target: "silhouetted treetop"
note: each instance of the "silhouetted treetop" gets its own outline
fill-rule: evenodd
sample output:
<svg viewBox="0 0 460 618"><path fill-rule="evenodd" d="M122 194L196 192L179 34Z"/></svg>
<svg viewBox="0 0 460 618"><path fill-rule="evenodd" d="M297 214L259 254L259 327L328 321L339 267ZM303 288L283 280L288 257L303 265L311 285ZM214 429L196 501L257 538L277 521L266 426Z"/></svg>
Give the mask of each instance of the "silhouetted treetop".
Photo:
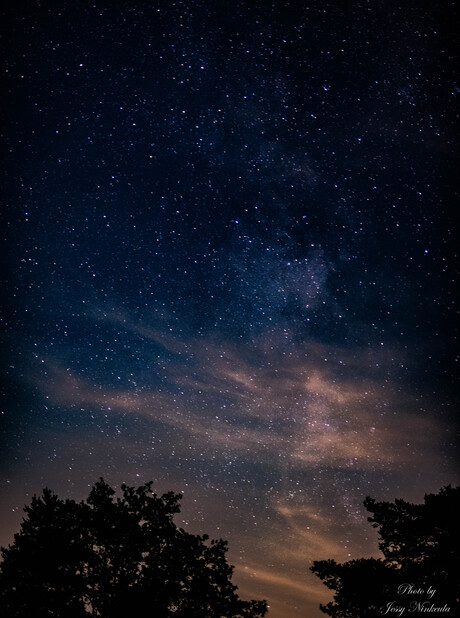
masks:
<svg viewBox="0 0 460 618"><path fill-rule="evenodd" d="M42 496L33 498L31 504L24 509L26 515L12 545L2 549L3 562L0 566L0 601L4 618L81 617L123 618L129 616L192 618L259 618L267 613L266 601L241 601L236 593L237 587L231 582L233 567L226 562L227 543L221 539L209 541L210 537L190 534L175 525L172 517L180 511L179 502L182 495L169 492L159 497L151 492L151 482L137 488L121 485L122 497L114 498L115 491L101 478L92 489L86 501L62 500L49 489L44 489Z"/></svg>
<svg viewBox="0 0 460 618"><path fill-rule="evenodd" d="M363 503L372 516L367 519L379 531L379 549L383 552L384 559L370 558L350 561L340 564L332 560L315 561L311 569L330 589L335 590L334 601L320 607L323 612L334 618L372 618L384 615L422 614L433 613L452 616L460 614L460 587L458 575L458 567L460 556L460 487L446 486L439 493L425 495L424 504L413 504L397 498L394 502L378 502L369 497Z"/></svg>
<svg viewBox="0 0 460 618"><path fill-rule="evenodd" d="M420 564L427 573L431 572L444 578L453 573L453 567L459 555L460 537L459 517L460 511L460 487L446 486L437 494L425 494L424 504L413 504L397 498L394 503L388 502L378 502L368 497L364 502L365 507L373 515L367 519L379 532L379 548L385 556L385 561L398 567L408 569Z"/></svg>

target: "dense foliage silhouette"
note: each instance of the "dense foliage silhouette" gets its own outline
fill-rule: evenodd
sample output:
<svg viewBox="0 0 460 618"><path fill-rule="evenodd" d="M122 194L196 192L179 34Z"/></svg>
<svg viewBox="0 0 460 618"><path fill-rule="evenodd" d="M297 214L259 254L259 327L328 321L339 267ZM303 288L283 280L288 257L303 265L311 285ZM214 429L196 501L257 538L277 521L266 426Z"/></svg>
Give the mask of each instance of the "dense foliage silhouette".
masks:
<svg viewBox="0 0 460 618"><path fill-rule="evenodd" d="M460 543L460 487L447 486L438 493L425 495L424 504L413 504L398 498L395 502L378 502L368 497L363 503L372 516L367 519L379 532L379 548L383 554L383 560L374 558L353 560L340 564L332 560L315 561L310 569L331 589L335 591L334 601L320 607L323 612L334 618L371 618L384 615L421 615L432 614L448 616L460 616L460 580L459 576Z"/></svg>
<svg viewBox="0 0 460 618"><path fill-rule="evenodd" d="M179 510L180 495L169 492L160 497L151 492L151 483L135 488L122 485L122 498L114 499L114 490L101 479L92 489L87 500L79 503L72 500L62 500L47 488L41 496L33 498L30 506L25 507L26 516L11 546L2 549L3 562L0 566L0 602L3 618L85 618L89 616L107 618L125 618L129 616L159 618L167 617L182 618L259 618L267 613L266 601L241 601L236 593L236 586L231 583L233 568L226 560L227 542L222 540L213 540L208 543L209 537L190 534L175 526L172 518Z"/></svg>

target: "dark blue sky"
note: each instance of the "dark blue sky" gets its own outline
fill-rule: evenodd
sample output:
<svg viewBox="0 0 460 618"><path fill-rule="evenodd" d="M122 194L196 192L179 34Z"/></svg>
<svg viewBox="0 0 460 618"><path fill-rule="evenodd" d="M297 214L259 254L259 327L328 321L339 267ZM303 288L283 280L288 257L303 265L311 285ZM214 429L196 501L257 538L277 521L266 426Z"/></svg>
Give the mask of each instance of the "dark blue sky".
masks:
<svg viewBox="0 0 460 618"><path fill-rule="evenodd" d="M272 618L316 617L328 591L308 572L310 561L329 557L341 560L375 553L376 541L362 508L363 498L422 500L423 494L457 481L455 391L458 315L455 303L454 159L457 125L456 49L454 44L455 2L338 2L96 2L17 2L3 13L4 96L2 101L4 289L4 350L5 402L2 419L2 544L8 543L21 518L21 507L46 484L62 494L82 499L100 475L115 486L154 480L156 490L184 491L183 517L189 528L227 537L242 595L269 599Z"/></svg>

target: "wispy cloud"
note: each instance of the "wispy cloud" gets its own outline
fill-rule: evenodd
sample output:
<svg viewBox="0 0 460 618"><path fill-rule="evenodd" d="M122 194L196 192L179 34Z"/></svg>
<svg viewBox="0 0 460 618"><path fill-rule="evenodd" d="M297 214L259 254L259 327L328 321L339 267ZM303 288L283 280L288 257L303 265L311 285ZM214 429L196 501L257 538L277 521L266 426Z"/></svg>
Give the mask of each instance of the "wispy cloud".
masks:
<svg viewBox="0 0 460 618"><path fill-rule="evenodd" d="M268 331L249 343L224 340L211 335L185 338L161 324L136 323L122 312L97 312L97 317L135 340L141 338L148 354L149 345L159 364L121 383L114 377L106 383L79 373L71 359L43 358L46 373L33 378L48 403L63 409L80 410L103 424L121 417L125 422L142 422L146 429L145 445L139 436L124 435L123 442L127 471L131 461L151 461L152 476L164 484L167 470L167 482L178 488L184 484L184 469L191 495L228 526L228 537L248 546L248 551L238 563L238 580L257 598L269 597L281 613L302 616L290 599L312 609L327 598L327 590L307 568L312 560L331 557L343 562L353 556L353 548L368 556L377 549L376 537L371 529L363 540L362 530L367 524L361 501L386 474L409 469L429 471L439 465L439 451L446 427L436 413L436 402L424 399L422 411L417 391L401 378L400 369L408 363L404 350L349 348L312 342L295 345L292 334ZM214 512L215 498L209 494L218 488L241 527L234 531L228 517ZM120 448L118 437L109 448ZM193 508L183 515L193 520Z"/></svg>
<svg viewBox="0 0 460 618"><path fill-rule="evenodd" d="M372 470L405 464L422 455L428 460L442 434L443 425L432 413L420 414L417 398L406 385L404 389L394 387L388 378L399 361L398 350L371 353L312 343L291 350L288 354L274 344L267 348L266 341L254 341L251 347L209 338L184 339L159 329L131 322L122 315L114 314L106 318L162 347L170 353L182 355L184 363L165 364L163 368L164 379L161 386L149 381L147 373L127 389L114 384L99 384L48 358L49 380L39 382L43 392L55 404L91 407L95 412L132 414L158 421L180 432L183 440L194 438L209 448L252 453L253 459L278 461L280 454L285 465L297 468L318 465L337 469ZM416 419L418 432L412 431Z"/></svg>

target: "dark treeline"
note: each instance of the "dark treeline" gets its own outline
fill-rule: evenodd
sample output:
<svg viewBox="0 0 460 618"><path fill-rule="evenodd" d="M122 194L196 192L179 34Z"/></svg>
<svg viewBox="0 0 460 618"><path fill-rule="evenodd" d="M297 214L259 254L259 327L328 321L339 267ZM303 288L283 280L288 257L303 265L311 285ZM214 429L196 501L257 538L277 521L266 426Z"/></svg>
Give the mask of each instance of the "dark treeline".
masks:
<svg viewBox="0 0 460 618"><path fill-rule="evenodd" d="M259 618L267 613L266 601L241 601L231 580L233 568L226 560L227 542L188 533L174 525L173 517L179 510L179 495L169 492L160 497L151 493L151 483L135 488L122 485L122 498L114 499L114 490L101 479L92 489L86 501L62 500L47 488L40 497L34 497L30 506L25 507L26 516L11 546L2 549L3 560L0 573L0 602L3 618L85 618L89 616L107 618L125 618L129 616L159 618L173 616L179 618Z"/></svg>
<svg viewBox="0 0 460 618"><path fill-rule="evenodd" d="M379 547L384 559L373 558L353 560L341 564L331 560L315 561L311 569L329 588L335 591L334 600L326 605L320 605L323 612L334 618L374 618L382 616L427 615L460 616L460 487L447 486L438 493L425 495L424 504L413 504L397 498L394 502L378 502L368 497L363 503L372 516L367 519L379 532Z"/></svg>
<svg viewBox="0 0 460 618"><path fill-rule="evenodd" d="M179 511L180 496L170 492L160 497L151 492L151 482L136 488L122 485L122 497L115 498L113 489L101 479L92 489L86 501L63 500L47 488L25 508L25 517L12 545L2 549L3 560L0 566L0 604L4 618L86 618L90 617L119 618L129 616L159 618L262 618L267 612L267 601L242 601L231 581L233 568L226 560L227 543L221 539L209 541L209 537L190 534L175 525L173 518ZM458 573L460 553L460 487L447 486L437 494L426 494L424 504L413 504L400 499L390 502L378 502L368 497L363 504L372 515L367 519L378 530L383 558L364 558L341 563L331 560L315 561L311 569L334 593L334 600L319 608L333 618L376 618L383 615L460 615L460 591Z"/></svg>

